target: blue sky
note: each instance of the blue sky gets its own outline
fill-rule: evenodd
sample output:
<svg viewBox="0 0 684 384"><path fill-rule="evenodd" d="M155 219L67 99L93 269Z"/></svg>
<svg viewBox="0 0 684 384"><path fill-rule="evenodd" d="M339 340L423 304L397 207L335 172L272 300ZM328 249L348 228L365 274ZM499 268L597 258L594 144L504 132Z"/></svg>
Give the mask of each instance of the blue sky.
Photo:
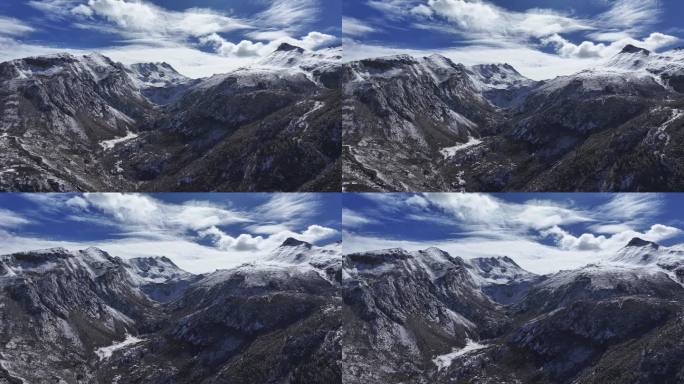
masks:
<svg viewBox="0 0 684 384"><path fill-rule="evenodd" d="M4 60L65 50L77 53L100 52L126 64L144 61L167 61L189 77L200 77L223 72L252 62L272 52L283 41L314 50L340 43L341 25L341 0L103 0L12 0L0 2L0 59Z"/></svg>
<svg viewBox="0 0 684 384"><path fill-rule="evenodd" d="M319 245L326 245L341 239L341 198L340 194L288 193L277 194L241 193L186 194L182 193L154 194L7 194L0 194L0 254L61 246L72 250L96 246L123 258L147 256L167 256L183 268L192 272L207 272L222 268L227 268L257 259L269 253L290 236Z"/></svg>
<svg viewBox="0 0 684 384"><path fill-rule="evenodd" d="M465 64L508 62L524 74L535 79L542 79L570 73L589 67L616 54L627 44L636 44L655 51L681 45L684 32L681 16L684 12L684 3L676 0L459 0L348 0L343 3L343 31L345 43L345 54L348 59L354 59L400 53L423 55L439 53Z"/></svg>
<svg viewBox="0 0 684 384"><path fill-rule="evenodd" d="M665 245L684 243L684 194L602 194L582 193L566 194L544 193L467 194L453 193L419 194L396 193L392 194L343 194L343 248L345 253L399 247L413 250L436 246L461 257L509 256L526 269L539 273L548 273L598 262L623 247L635 236Z"/></svg>

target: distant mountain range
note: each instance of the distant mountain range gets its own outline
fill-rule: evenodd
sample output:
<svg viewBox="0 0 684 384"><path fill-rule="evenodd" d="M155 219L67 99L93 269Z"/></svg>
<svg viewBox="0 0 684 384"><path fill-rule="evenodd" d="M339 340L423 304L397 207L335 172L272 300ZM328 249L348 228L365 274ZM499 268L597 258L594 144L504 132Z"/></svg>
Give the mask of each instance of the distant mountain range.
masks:
<svg viewBox="0 0 684 384"><path fill-rule="evenodd" d="M465 67L439 55L419 58L403 55L363 60L350 63L344 69L343 138L343 188L348 191L675 191L684 189L684 50L677 49L657 54L629 45L609 61L595 68L545 81L528 80L507 63Z"/></svg>
<svg viewBox="0 0 684 384"><path fill-rule="evenodd" d="M180 269L165 257L122 260L96 248L73 252L59 248L0 256L0 382L5 383L232 383L341 383L341 299L339 295L341 272L340 244L318 247L289 238L267 258L261 261L202 275L194 275Z"/></svg>
<svg viewBox="0 0 684 384"><path fill-rule="evenodd" d="M485 258L465 260L435 248L415 252L393 249L351 254L344 257L345 336L343 340L343 382L348 383L526 383L653 383L676 384L684 379L684 255L684 245L667 247L635 238L613 256L596 264L543 276L536 275L523 270L510 258Z"/></svg>
<svg viewBox="0 0 684 384"><path fill-rule="evenodd" d="M63 54L28 58L0 63L0 190L15 191L339 191L341 166L340 77L341 47L312 52L283 43L275 52L249 67L204 79L189 79L178 73L167 63L142 63L128 67L97 54L82 56Z"/></svg>
<svg viewBox="0 0 684 384"><path fill-rule="evenodd" d="M290 238L264 258L232 269L199 275L184 272L165 257L122 260L94 247L76 252L58 248L0 256L0 382L13 383L343 383L587 383L681 383L684 368L684 245L666 247L636 238L612 256L591 265L547 275L530 274L508 257L463 259L436 248L413 252L391 249L342 255L340 243L319 247Z"/></svg>

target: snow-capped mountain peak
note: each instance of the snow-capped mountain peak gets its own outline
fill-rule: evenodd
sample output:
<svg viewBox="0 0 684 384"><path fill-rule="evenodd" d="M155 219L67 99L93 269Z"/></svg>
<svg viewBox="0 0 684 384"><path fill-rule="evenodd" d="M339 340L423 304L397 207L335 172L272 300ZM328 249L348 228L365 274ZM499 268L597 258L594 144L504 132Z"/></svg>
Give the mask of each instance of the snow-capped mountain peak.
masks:
<svg viewBox="0 0 684 384"><path fill-rule="evenodd" d="M301 241L292 237L288 237L281 245L281 247L294 247L303 246L309 249L313 248L312 247L312 244L308 243L309 242Z"/></svg>
<svg viewBox="0 0 684 384"><path fill-rule="evenodd" d="M328 64L339 63L342 57L341 52L341 47L337 47L322 49L315 51L311 51L286 43L282 43L274 52L258 61L256 67L276 68L296 68L308 70L321 65Z"/></svg>
<svg viewBox="0 0 684 384"><path fill-rule="evenodd" d="M650 241L644 240L638 237L635 237L630 240L626 246L629 247L643 247L648 246L657 249L659 248L659 244Z"/></svg>
<svg viewBox="0 0 684 384"><path fill-rule="evenodd" d="M539 276L522 268L510 258L505 257L490 257L474 258L467 261L471 275L476 282L481 286L486 286L500 284L509 284L515 282L531 281L537 279Z"/></svg>
<svg viewBox="0 0 684 384"><path fill-rule="evenodd" d="M318 247L306 242L290 237L264 259L264 263L273 263L291 265L297 265L304 266L309 265L318 268L329 265L332 261L337 262L341 262L341 255L338 247Z"/></svg>
<svg viewBox="0 0 684 384"><path fill-rule="evenodd" d="M643 54L647 56L651 53L649 50L635 46L634 45L628 44L622 49L620 53L639 53Z"/></svg>
<svg viewBox="0 0 684 384"><path fill-rule="evenodd" d="M665 247L653 242L644 240L640 238L632 238L628 244L617 252L614 256L609 259L609 262L616 263L622 263L630 265L660 265L684 262L684 251L675 247Z"/></svg>
<svg viewBox="0 0 684 384"><path fill-rule="evenodd" d="M536 82L522 75L513 67L507 63L502 64L486 64L476 65L469 67L471 78L477 87L483 91L494 89L510 89L515 87L530 86L534 85Z"/></svg>
<svg viewBox="0 0 684 384"><path fill-rule="evenodd" d="M128 67L128 72L135 83L140 89L153 88L160 88L183 84L191 80L190 79L179 73L169 64L165 62L159 62L157 63L139 63L133 64Z"/></svg>
<svg viewBox="0 0 684 384"><path fill-rule="evenodd" d="M15 60L6 63L15 70L15 76L17 80L29 80L41 77L50 77L66 73L72 73L77 76L87 78L98 83L112 75L123 70L123 66L114 62L107 57L98 53L94 53L87 55L75 55L68 53L58 53L49 55L29 57Z"/></svg>
<svg viewBox="0 0 684 384"><path fill-rule="evenodd" d="M181 269L167 257L161 257L149 257L133 258L126 261L127 266L127 270L132 278L138 285L149 284L156 284L192 278L192 274Z"/></svg>
<svg viewBox="0 0 684 384"><path fill-rule="evenodd" d="M280 44L278 48L277 47L276 52L286 52L295 51L299 53L304 53L305 50L302 48L285 42Z"/></svg>

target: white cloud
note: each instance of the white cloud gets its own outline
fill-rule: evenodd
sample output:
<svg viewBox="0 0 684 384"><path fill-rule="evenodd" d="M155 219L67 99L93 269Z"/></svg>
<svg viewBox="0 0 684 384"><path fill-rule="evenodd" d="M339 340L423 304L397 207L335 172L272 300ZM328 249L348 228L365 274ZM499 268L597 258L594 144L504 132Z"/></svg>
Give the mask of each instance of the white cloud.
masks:
<svg viewBox="0 0 684 384"><path fill-rule="evenodd" d="M650 218L659 213L663 206L663 202L661 198L658 194L650 193L620 193L614 195L608 202L600 207L598 214L618 220L634 221L638 218Z"/></svg>
<svg viewBox="0 0 684 384"><path fill-rule="evenodd" d="M59 19L70 14L72 10L82 3L82 0L28 0L28 5L45 13L49 19Z"/></svg>
<svg viewBox="0 0 684 384"><path fill-rule="evenodd" d="M304 24L312 22L320 11L318 0L272 0L268 9L260 13L256 18L263 24L282 27L295 28Z"/></svg>
<svg viewBox="0 0 684 384"><path fill-rule="evenodd" d="M588 23L582 20L574 19L548 9L531 9L525 12L513 12L483 1L472 2L461 0L428 0L427 4L434 14L448 20L456 26L462 34L472 37L480 37L484 35L494 38L520 39L524 40L534 37L538 38L548 36L555 33L579 31L593 29Z"/></svg>
<svg viewBox="0 0 684 384"><path fill-rule="evenodd" d="M164 203L147 195L137 194L95 193L82 195L88 204L88 209L105 215L125 230L130 231L146 230L166 232L171 231L182 234L190 230L196 231L213 226L250 222L251 220L246 214L236 211L202 202L187 202L183 204L172 204Z"/></svg>
<svg viewBox="0 0 684 384"><path fill-rule="evenodd" d="M233 43L226 40L214 32L213 34L199 38L199 41L203 44L212 46L217 54L224 56L236 56L241 57L258 56L262 53L259 52L264 48L264 44L259 42L255 43L247 40L243 40L236 44Z"/></svg>
<svg viewBox="0 0 684 384"><path fill-rule="evenodd" d="M277 220L290 222L297 221L293 219L306 217L315 213L320 206L320 201L316 195L304 193L278 193L269 195L268 201L260 206L257 211L259 215L267 220Z"/></svg>
<svg viewBox="0 0 684 384"><path fill-rule="evenodd" d="M610 44L596 43L589 41L585 41L579 44L575 44L557 34L542 39L543 43L555 46L557 51L560 56L568 58L609 58L620 52L626 45L631 44L650 50L655 51L661 48L669 46L679 41L678 37L655 32L642 40L638 40L628 37L615 41Z"/></svg>
<svg viewBox="0 0 684 384"><path fill-rule="evenodd" d="M662 12L662 8L660 7L659 0L615 0L610 9L598 17L600 23L610 28L617 29L621 29L634 32L638 32L642 31L644 27L649 26L657 21Z"/></svg>
<svg viewBox="0 0 684 384"><path fill-rule="evenodd" d="M653 51L665 48L679 41L677 37L654 31L646 34L647 30L657 23L663 11L658 0L626 0L604 1L607 10L592 17L579 17L575 14L547 8L533 8L523 11L513 11L484 0L397 0L379 1L371 0L368 5L382 12L390 25L394 28L402 29L408 26L417 29L416 33L426 33L455 34L459 37L460 47L444 47L428 50L373 44L355 42L350 39L345 40L345 57L351 60L397 53L407 53L419 56L439 53L466 65L508 62L525 75L537 81L574 73L595 66L607 58L618 53L626 44L634 44ZM546 45L555 47L556 53L545 53L541 48ZM575 37L584 33L584 40L569 39L571 32ZM364 34L345 33L348 37L363 38Z"/></svg>
<svg viewBox="0 0 684 384"><path fill-rule="evenodd" d="M343 17L342 22L342 30L344 35L355 36L362 36L376 31L376 29L368 24L358 19L350 17Z"/></svg>
<svg viewBox="0 0 684 384"><path fill-rule="evenodd" d="M544 201L538 201L522 203L510 203L487 194L436 193L423 195L432 205L453 216L460 227L470 230L489 230L493 231L504 230L523 234L531 230L539 230L557 225L565 225L595 221L585 212Z"/></svg>
<svg viewBox="0 0 684 384"><path fill-rule="evenodd" d="M88 7L88 6L83 4L79 4L71 9L71 13L75 15L78 15L86 17L90 17L94 16L95 13L92 8Z"/></svg>
<svg viewBox="0 0 684 384"><path fill-rule="evenodd" d="M226 201L189 200L181 202L166 202L145 194L96 193L79 195L69 194L25 194L19 195L35 205L27 217L10 210L0 208L0 254L59 246L71 249L82 249L93 245L123 258L154 256L167 256L183 268L193 272L210 272L218 268L228 268L247 262L255 261L270 253L289 237L324 246L339 236L338 229L312 222L311 217L319 214L322 204L319 196L312 194L250 194L250 203L239 208L232 206L237 203L226 194ZM68 221L74 221L86 226L91 225L104 233L107 238L81 242L56 240L23 234L21 226L33 223L33 217L41 217L40 222L63 224Z"/></svg>
<svg viewBox="0 0 684 384"><path fill-rule="evenodd" d="M337 37L315 31L313 31L298 39L287 36L281 37L266 44L259 42L254 42L247 40L243 40L236 44L233 43L216 34L212 34L199 39L200 43L211 46L218 55L229 57L256 57L268 55L276 50L280 44L285 42L309 50L315 50L328 44L336 41Z"/></svg>
<svg viewBox="0 0 684 384"><path fill-rule="evenodd" d="M258 252L265 254L279 246L284 241L290 237L315 244L325 240L329 240L339 232L334 229L315 224L310 226L302 232L294 232L289 230L273 233L266 237L247 234L242 234L235 236L228 234L216 227L212 227L200 232L201 236L212 240L215 246L225 251L236 252L243 252L247 251Z"/></svg>
<svg viewBox="0 0 684 384"><path fill-rule="evenodd" d="M13 228L20 227L24 225L29 224L31 221L24 217L16 213L9 210L0 208L0 228Z"/></svg>
<svg viewBox="0 0 684 384"><path fill-rule="evenodd" d="M20 20L14 18L2 16L0 14L0 36L4 35L9 36L17 36L24 35L31 32L35 31L35 29L29 25Z"/></svg>
<svg viewBox="0 0 684 384"><path fill-rule="evenodd" d="M185 39L189 37L198 37L220 32L225 32L253 28L247 21L225 15L209 9L191 8L184 11L170 11L150 3L141 1L113 0L89 0L87 4L76 8L79 14L95 15L103 18L117 26L120 34L131 37L138 37L142 35L148 37L162 37L174 39Z"/></svg>
<svg viewBox="0 0 684 384"><path fill-rule="evenodd" d="M555 238L560 248L566 250L602 250L611 253L616 251L624 246L631 239L637 237L650 241L657 242L669 239L680 234L681 230L677 228L660 224L654 224L646 231L640 232L630 229L615 233L610 236L598 235L598 236L591 233L584 233L579 236L575 236L557 226L555 226L543 232L544 235Z"/></svg>
<svg viewBox="0 0 684 384"><path fill-rule="evenodd" d="M313 50L335 42L337 37L316 31L305 30L319 15L323 5L317 0L279 0L263 3L266 9L254 15L237 17L229 13L207 8L190 8L178 11L167 9L146 0L33 0L29 5L44 12L47 18L69 21L73 27L121 37L124 45L98 48L99 52L125 64L153 61L166 61L184 75L194 78L205 77L250 65L258 59L273 52L282 41ZM58 52L89 53L78 49L56 48L34 43L22 43L2 38L3 33L0 27L0 59L5 60ZM201 46L213 48L213 53L204 52ZM227 38L227 33L243 36L238 38ZM4 25L0 18L0 26Z"/></svg>
<svg viewBox="0 0 684 384"><path fill-rule="evenodd" d="M347 208L342 209L342 224L344 228L356 228L375 223L378 221L369 218L360 213Z"/></svg>
<svg viewBox="0 0 684 384"><path fill-rule="evenodd" d="M434 13L432 9L426 5L424 4L419 4L411 9L410 13L430 18Z"/></svg>
<svg viewBox="0 0 684 384"><path fill-rule="evenodd" d="M413 250L435 246L448 251L453 255L465 257L509 256L531 271L545 273L554 272L564 268L574 268L610 257L636 236L656 243L683 235L679 228L654 222L663 211L663 197L656 194L617 194L597 205L577 205L573 200L532 200L513 202L489 194L428 193L420 194L358 195L376 204L367 210L344 211L343 222L347 221L343 235L344 253L387 248L401 247ZM447 234L435 240L400 238L390 231L380 235L362 230L369 221L393 226L420 225L421 222L443 228L451 228L458 236Z"/></svg>

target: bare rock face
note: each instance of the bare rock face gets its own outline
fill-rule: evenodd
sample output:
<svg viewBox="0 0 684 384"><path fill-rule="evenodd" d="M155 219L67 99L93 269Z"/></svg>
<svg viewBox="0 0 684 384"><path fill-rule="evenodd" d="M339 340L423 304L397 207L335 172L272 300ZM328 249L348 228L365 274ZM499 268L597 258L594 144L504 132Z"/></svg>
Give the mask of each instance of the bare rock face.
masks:
<svg viewBox="0 0 684 384"><path fill-rule="evenodd" d="M275 51L266 63L205 79L187 79L166 63L144 63L126 67L101 55L75 56L65 54L16 60L0 64L0 148L4 148L0 156L0 189L14 191L155 191L220 190L224 191L339 190L341 142L339 59L335 49L314 53L300 50Z"/></svg>
<svg viewBox="0 0 684 384"><path fill-rule="evenodd" d="M0 257L0 305L4 309L0 326L1 355L0 382L61 383L226 383L280 382L285 383L341 383L341 298L339 294L341 258L335 248L306 247L310 262L290 263L280 257L289 248L297 248L307 244L294 239L276 250L270 259L232 269L196 276L179 269L167 258L142 258L125 261L94 248L75 252L59 249L12 254ZM174 295L160 295L162 288L172 290Z"/></svg>
<svg viewBox="0 0 684 384"><path fill-rule="evenodd" d="M349 64L344 78L345 104L343 112L344 160L344 189L351 191L402 191L406 190L457 191L676 191L684 185L681 125L684 119L681 79L684 74L684 55L680 49L657 54L635 47L628 47L603 65L568 76L537 82L525 78L509 65L481 65L468 68L439 56L420 58L404 56L363 60Z"/></svg>
<svg viewBox="0 0 684 384"><path fill-rule="evenodd" d="M413 253L395 249L346 255L344 261L345 274L343 296L347 308L344 316L345 336L343 340L343 380L349 383L381 382L396 383L402 382L427 383L436 369L432 360L435 356L449 353L454 346L463 347L472 339L493 337L505 329L507 318L477 287L462 259L453 257L438 249L433 248Z"/></svg>
<svg viewBox="0 0 684 384"><path fill-rule="evenodd" d="M53 249L7 255L0 258L3 274L0 278L0 304L3 308L0 330L2 364L5 378L38 383L60 381L70 383L93 382L95 375L93 368L99 348L108 346L130 334L135 335L147 331L152 323L161 315L156 305L135 287L127 271L125 262L96 249L90 249L73 253L63 249Z"/></svg>
<svg viewBox="0 0 684 384"><path fill-rule="evenodd" d="M682 261L681 246L665 247L635 238L623 249L603 263L545 276L538 276L523 270L510 258L483 258L464 261L434 248L414 253L396 249L346 255L344 263L345 336L343 340L343 375L345 382L424 383L550 383L656 382L678 383L684 376L681 360L684 353L681 342L684 290L671 266ZM494 285L520 287L521 282L528 284L518 297L509 297L505 306L497 305L483 293Z"/></svg>

